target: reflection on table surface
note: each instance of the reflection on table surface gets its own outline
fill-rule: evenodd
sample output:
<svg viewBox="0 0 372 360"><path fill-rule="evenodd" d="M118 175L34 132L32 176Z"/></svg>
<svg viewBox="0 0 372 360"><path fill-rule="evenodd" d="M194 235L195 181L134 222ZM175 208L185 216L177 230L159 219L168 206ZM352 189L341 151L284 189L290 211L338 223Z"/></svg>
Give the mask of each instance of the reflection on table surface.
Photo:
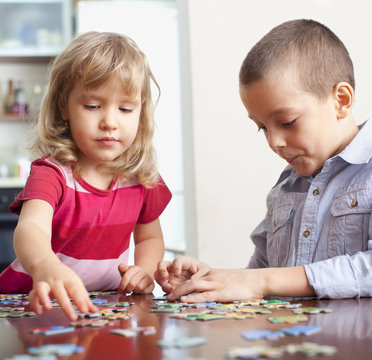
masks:
<svg viewBox="0 0 372 360"><path fill-rule="evenodd" d="M286 336L277 340L246 341L240 334L245 331L269 329L274 331L293 325L283 324L271 324L266 318L270 316L294 315L291 309L272 310L272 315L256 315L255 319L235 320L226 319L209 321L189 321L172 318L167 314L149 313L153 303L152 296L132 296L110 295L100 297L107 298L109 302L127 301L136 303L127 310L135 314L130 320L113 321L111 326L100 328L78 328L72 332L47 336L30 333L33 328L60 325L66 326L70 323L60 309L53 309L39 317L13 319L9 318L0 318L0 349L1 359L20 354L26 354L29 347L60 343L72 343L84 347L84 353L62 358L71 360L90 359L147 359L175 359L180 360L188 358L205 359L225 359L228 348L232 346L268 345L278 346L290 343L300 343L306 341L337 347L337 353L332 356L320 358L353 360L362 359L370 359L372 355L372 298L340 300L312 300L292 301L292 303L300 302L305 307L313 306L330 308L333 312L310 315L307 324L321 326L321 332L308 336ZM181 336L200 336L206 339L207 343L201 346L185 349L173 348L163 349L157 345L157 340L171 338ZM154 335L141 335L130 338L110 334L109 330L116 328L128 328L137 326L154 326L158 332ZM281 358L290 359L307 359L304 355L286 355Z"/></svg>

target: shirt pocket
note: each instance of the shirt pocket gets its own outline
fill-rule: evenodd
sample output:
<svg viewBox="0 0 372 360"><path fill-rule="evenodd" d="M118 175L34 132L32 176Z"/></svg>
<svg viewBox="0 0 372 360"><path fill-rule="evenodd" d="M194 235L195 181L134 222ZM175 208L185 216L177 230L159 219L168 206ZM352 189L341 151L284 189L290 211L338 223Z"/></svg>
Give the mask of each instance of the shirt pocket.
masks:
<svg viewBox="0 0 372 360"><path fill-rule="evenodd" d="M331 206L331 216L328 240L328 257L332 257L346 254L353 255L359 251L365 251L368 249L369 231L369 225L372 209L370 190L366 189L362 189L342 194L336 196Z"/></svg>
<svg viewBox="0 0 372 360"><path fill-rule="evenodd" d="M291 237L292 230L293 206L293 202L284 204L280 204L273 209L272 220L271 229L272 227L272 233L268 233L267 246L267 251L269 263L270 267L285 267L288 259Z"/></svg>

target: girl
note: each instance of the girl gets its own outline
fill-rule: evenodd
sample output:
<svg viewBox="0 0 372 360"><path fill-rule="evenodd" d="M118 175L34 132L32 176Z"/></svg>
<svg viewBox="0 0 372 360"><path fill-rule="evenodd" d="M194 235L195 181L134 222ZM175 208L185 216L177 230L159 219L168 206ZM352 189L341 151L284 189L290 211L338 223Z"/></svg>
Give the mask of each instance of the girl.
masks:
<svg viewBox="0 0 372 360"><path fill-rule="evenodd" d="M151 72L145 56L130 38L118 34L90 32L76 37L66 49L56 59L51 69L48 88L42 103L38 125L38 135L31 148L38 159L32 163L30 175L23 190L10 207L11 211L21 215L14 233L14 246L17 258L0 276L0 293L30 292L30 304L37 314L52 307L50 299L54 296L71 321L78 317L70 302L70 296L80 312L97 311L90 300L86 290L107 290L114 289L142 294L151 293L154 287L153 276L158 261L162 259L164 247L159 217L171 198L170 192L159 176L155 168L152 141L154 126L153 108L150 85L151 80L159 87ZM133 231L135 246L135 266L127 266L129 240Z"/></svg>

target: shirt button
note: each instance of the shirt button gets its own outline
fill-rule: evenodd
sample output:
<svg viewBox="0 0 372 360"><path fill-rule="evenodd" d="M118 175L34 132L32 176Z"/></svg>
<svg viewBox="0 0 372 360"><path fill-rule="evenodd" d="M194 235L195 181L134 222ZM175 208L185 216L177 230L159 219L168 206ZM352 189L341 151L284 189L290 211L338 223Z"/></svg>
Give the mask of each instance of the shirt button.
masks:
<svg viewBox="0 0 372 360"><path fill-rule="evenodd" d="M320 193L319 189L318 188L314 190L313 193L314 196L318 196Z"/></svg>
<svg viewBox="0 0 372 360"><path fill-rule="evenodd" d="M354 208L358 206L358 201L356 199L352 199L351 203L350 204L352 208Z"/></svg>
<svg viewBox="0 0 372 360"><path fill-rule="evenodd" d="M310 234L310 231L309 230L305 230L303 233L303 236L306 238L308 238Z"/></svg>

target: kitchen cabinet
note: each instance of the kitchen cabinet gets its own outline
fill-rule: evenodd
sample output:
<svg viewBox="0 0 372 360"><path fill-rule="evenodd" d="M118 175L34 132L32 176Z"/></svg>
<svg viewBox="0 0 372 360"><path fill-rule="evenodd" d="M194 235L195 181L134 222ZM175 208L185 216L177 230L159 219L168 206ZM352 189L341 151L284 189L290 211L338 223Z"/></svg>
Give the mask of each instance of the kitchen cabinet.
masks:
<svg viewBox="0 0 372 360"><path fill-rule="evenodd" d="M39 57L52 57L58 54L69 42L71 38L72 28L72 0L0 0L0 58L17 58L28 57L32 58Z"/></svg>

